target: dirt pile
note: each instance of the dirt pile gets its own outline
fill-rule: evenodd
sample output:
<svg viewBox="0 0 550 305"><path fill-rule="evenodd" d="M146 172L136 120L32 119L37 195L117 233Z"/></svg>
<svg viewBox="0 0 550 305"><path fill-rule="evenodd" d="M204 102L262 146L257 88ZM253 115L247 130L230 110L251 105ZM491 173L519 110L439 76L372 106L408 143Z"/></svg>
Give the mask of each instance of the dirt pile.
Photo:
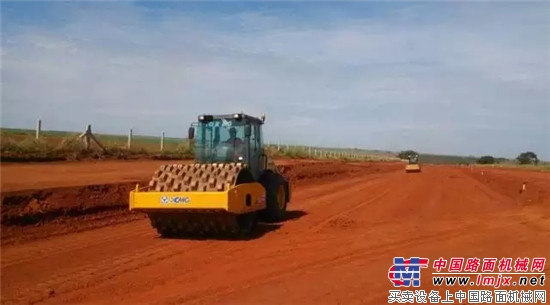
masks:
<svg viewBox="0 0 550 305"><path fill-rule="evenodd" d="M289 179L294 186L298 186L314 182L314 183L318 183L322 180L329 180L335 177L351 177L361 175L376 173L383 173L398 170L402 168L402 164L377 162L369 163L328 162L302 162L304 163L290 164L286 164L278 166L279 169L284 176Z"/></svg>
<svg viewBox="0 0 550 305"><path fill-rule="evenodd" d="M353 174L362 170L362 168L342 163L334 163L326 162L322 163L312 162L303 162L305 163L282 165L278 166L279 171L294 185L306 183L306 181L324 179L347 174Z"/></svg>
<svg viewBox="0 0 550 305"><path fill-rule="evenodd" d="M1 197L2 203L2 210L1 214L3 226L19 226L32 225L51 221L62 220L61 218L82 216L88 214L93 214L121 208L123 206L127 205L129 192L135 187L135 183L123 183L121 184L111 184L93 185L78 187L55 188L51 189L28 191L23 191L8 193L3 193ZM142 181L141 184L147 183Z"/></svg>
<svg viewBox="0 0 550 305"><path fill-rule="evenodd" d="M129 212L127 207L129 191L135 187L135 183L122 183L120 184L106 184L75 187L54 188L42 190L37 190L2 193L1 229L2 239L2 245L54 235L80 231L140 219L145 216Z"/></svg>

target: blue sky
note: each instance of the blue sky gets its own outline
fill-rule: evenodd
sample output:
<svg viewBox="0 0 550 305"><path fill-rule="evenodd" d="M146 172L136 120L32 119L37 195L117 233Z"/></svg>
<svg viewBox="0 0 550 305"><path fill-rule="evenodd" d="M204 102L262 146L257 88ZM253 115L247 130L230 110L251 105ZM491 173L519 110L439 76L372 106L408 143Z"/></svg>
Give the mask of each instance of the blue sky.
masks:
<svg viewBox="0 0 550 305"><path fill-rule="evenodd" d="M267 113L265 132L268 142L397 150L410 149L433 153L514 157L526 150L534 151L543 159L550 160L550 33L549 4L542 2L464 2L460 3L410 2L359 2L339 3L317 2L164 2L2 2L2 127L32 128L40 117L45 129L80 130L89 122L97 132L125 134L132 127L137 134L185 136L188 125L202 112L229 113L242 110L252 114Z"/></svg>

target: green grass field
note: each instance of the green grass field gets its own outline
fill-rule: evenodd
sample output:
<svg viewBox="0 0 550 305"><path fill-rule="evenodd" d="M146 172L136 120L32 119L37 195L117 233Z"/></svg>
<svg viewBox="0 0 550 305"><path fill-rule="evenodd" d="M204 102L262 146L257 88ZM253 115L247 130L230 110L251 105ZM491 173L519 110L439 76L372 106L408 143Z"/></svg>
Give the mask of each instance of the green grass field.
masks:
<svg viewBox="0 0 550 305"><path fill-rule="evenodd" d="M496 168L511 169L515 169L530 170L535 171L550 172L550 163L548 162L541 162L537 165L530 164L526 165L525 165L510 163L488 164L476 164L473 166L484 168Z"/></svg>
<svg viewBox="0 0 550 305"><path fill-rule="evenodd" d="M0 132L2 137L2 145L6 139L6 141L13 140L27 140L35 138L35 130L16 129L2 128ZM137 148L143 147L152 150L158 149L160 152L160 137L137 135L133 135L132 140L132 144ZM53 143L62 141L64 139L75 138L79 136L82 132L52 131L42 131L40 138L44 139ZM96 135L103 144L116 146L127 147L128 135L121 135L99 134L101 135ZM176 146L184 142L184 139L171 137L164 137L164 147L168 150L172 149Z"/></svg>
<svg viewBox="0 0 550 305"><path fill-rule="evenodd" d="M187 139L171 137L165 137L162 152L161 148L161 140L159 136L133 135L130 149L128 146L128 135L94 134L106 149L105 151L101 150L93 142L90 150L84 150L83 141L77 139L81 132L53 131L42 131L38 140L35 139L35 130L21 129L1 128L0 132L1 140L1 161L23 162L28 161L45 161L95 159L121 159L144 158L175 160L193 158L193 147L188 143ZM271 156L277 158L354 160L365 161L400 161L396 152L376 150L355 149L346 149L284 145L272 145L266 145ZM538 165L519 165L510 160L500 159L498 164L486 165L476 164L477 157L428 154L420 154L420 162L427 164L469 164L480 167L503 168L512 168L542 171L550 171L550 162L542 162Z"/></svg>
<svg viewBox="0 0 550 305"><path fill-rule="evenodd" d="M60 131L42 131L38 140L34 138L36 133L32 130L2 128L0 133L1 137L1 156L3 161L40 161L92 159L112 159L143 158L147 157L165 159L188 159L193 155L188 143L183 139L164 137L164 148L161 152L161 137L133 135L131 145L128 149L128 137L123 135L93 134L104 147L105 152L92 142L91 149L85 151L84 142L78 139L80 133Z"/></svg>
<svg viewBox="0 0 550 305"><path fill-rule="evenodd" d="M131 147L128 149L128 135L93 134L106 149L102 150L93 143L90 150L84 150L83 141L77 139L81 133L61 131L42 131L38 140L35 139L35 131L31 130L2 128L1 133L1 156L3 161L38 161L94 159L117 159L140 158L173 159L189 159L193 157L193 149L186 139L181 138L165 137L162 152L161 150L161 137L137 135L132 135ZM268 145L268 150L271 156L278 157L309 159L313 158L320 159L343 159L367 161L381 161L400 160L390 152L374 151L355 149L342 149L283 145Z"/></svg>

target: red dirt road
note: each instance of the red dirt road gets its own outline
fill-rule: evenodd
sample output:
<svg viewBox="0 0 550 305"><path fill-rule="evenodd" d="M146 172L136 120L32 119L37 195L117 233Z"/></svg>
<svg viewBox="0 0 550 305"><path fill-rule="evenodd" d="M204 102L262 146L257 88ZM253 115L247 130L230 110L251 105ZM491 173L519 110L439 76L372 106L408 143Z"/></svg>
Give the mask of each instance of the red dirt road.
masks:
<svg viewBox="0 0 550 305"><path fill-rule="evenodd" d="M550 199L547 189L550 184L550 175L541 173L486 171L439 166L424 166L421 174L405 174L402 165L354 165L354 171L340 171L332 177L318 174L316 179L309 181L307 171L315 172L316 165L310 165L301 173L291 172L293 178L299 178L289 210L289 220L276 226L262 226L257 237L247 241L189 240L159 239L146 219L2 247L2 304L329 304L385 304L392 286L387 276L394 256L418 256L430 258L430 264L439 257L516 258L550 257ZM430 282L433 268L422 272L422 290L436 289ZM527 190L519 194L521 184L528 180ZM348 168L353 165L333 165L334 170ZM542 289L538 287L519 287L519 289ZM440 292L450 288L439 287Z"/></svg>

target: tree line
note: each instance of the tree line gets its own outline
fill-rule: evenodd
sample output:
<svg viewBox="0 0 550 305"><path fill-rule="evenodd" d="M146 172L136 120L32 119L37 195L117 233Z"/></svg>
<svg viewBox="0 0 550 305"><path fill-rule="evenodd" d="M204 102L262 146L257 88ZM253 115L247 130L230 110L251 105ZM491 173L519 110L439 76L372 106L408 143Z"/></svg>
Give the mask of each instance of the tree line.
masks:
<svg viewBox="0 0 550 305"><path fill-rule="evenodd" d="M531 164L538 165L539 161L538 157L535 152L530 151L526 151L528 152L523 152L516 157L515 160L518 164L524 165ZM479 158L476 163L481 164L492 164L499 163L500 160L497 159L492 156L488 155Z"/></svg>
<svg viewBox="0 0 550 305"><path fill-rule="evenodd" d="M444 156L425 154L420 154L413 150L406 150L398 153L397 157L401 159L407 159L411 155L419 155L419 160L422 162L430 162L430 161L438 163L466 163L466 164L474 162L478 164L494 164L498 163L509 162L510 160L503 158L496 158L490 155L482 156L478 158L472 157L448 156ZM531 151L527 151L519 154L514 160L516 163L523 165L532 164L537 165L540 161L536 153Z"/></svg>

